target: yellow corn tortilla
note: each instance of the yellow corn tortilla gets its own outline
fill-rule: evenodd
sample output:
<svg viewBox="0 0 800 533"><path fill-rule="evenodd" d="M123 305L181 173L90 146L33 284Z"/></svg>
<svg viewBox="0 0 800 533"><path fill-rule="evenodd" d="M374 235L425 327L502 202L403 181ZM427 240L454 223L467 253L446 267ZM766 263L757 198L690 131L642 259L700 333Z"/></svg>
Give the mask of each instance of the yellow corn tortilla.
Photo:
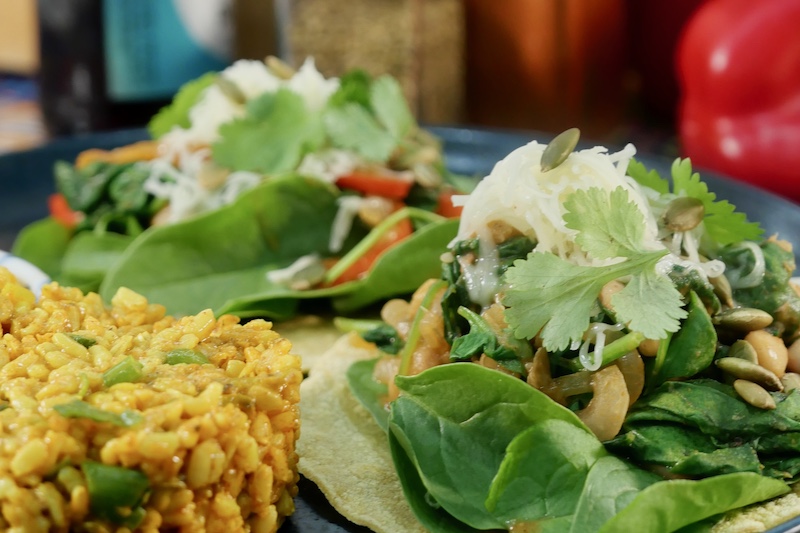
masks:
<svg viewBox="0 0 800 533"><path fill-rule="evenodd" d="M339 338L330 349L314 359L309 376L301 385L301 435L296 447L300 456L299 471L319 487L336 510L351 521L380 533L412 533L426 531L416 519L405 500L391 457L386 436L368 412L352 395L347 382L346 373L350 365L360 360L375 358L378 354L377 349L353 332ZM711 529L711 533L760 533L800 515L800 483L790 493L768 502L730 512Z"/></svg>
<svg viewBox="0 0 800 533"><path fill-rule="evenodd" d="M302 369L305 375L318 362L329 348L343 335L333 324L332 319L313 315L305 315L277 324L275 328L281 335L292 343L294 353L302 357Z"/></svg>
<svg viewBox="0 0 800 533"><path fill-rule="evenodd" d="M362 341L354 332L341 338L315 362L301 386L301 430L297 448L300 472L318 486L334 508L353 523L367 527L378 533L413 533L426 531L416 519L403 496L401 485L394 468L386 436L367 410L351 395L345 374L352 363L364 359L370 359L378 356L375 347Z"/></svg>

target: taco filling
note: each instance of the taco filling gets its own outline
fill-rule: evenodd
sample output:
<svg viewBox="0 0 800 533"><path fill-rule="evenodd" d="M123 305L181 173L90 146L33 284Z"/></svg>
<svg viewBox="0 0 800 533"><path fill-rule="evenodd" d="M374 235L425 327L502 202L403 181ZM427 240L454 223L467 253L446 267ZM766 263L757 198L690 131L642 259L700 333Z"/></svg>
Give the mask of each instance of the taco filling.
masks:
<svg viewBox="0 0 800 533"><path fill-rule="evenodd" d="M796 265L790 244L773 237L763 238L761 228L709 191L688 160L675 160L668 180L637 162L631 144L614 154L601 147L574 151L578 131L567 131L547 145L533 142L512 152L467 196L454 198L464 206L458 232L442 255L442 275L423 284L409 301L394 299L383 307L380 321L360 330L378 348L377 357L355 361L346 372L351 394L371 413L386 437L406 501L420 523L429 531L676 531L686 527L729 528L743 508L790 492L800 472L800 368L798 330L800 299L790 279ZM797 498L792 493L779 501L792 502L758 518L761 530L798 514ZM312 480L316 471L309 456L305 460Z"/></svg>

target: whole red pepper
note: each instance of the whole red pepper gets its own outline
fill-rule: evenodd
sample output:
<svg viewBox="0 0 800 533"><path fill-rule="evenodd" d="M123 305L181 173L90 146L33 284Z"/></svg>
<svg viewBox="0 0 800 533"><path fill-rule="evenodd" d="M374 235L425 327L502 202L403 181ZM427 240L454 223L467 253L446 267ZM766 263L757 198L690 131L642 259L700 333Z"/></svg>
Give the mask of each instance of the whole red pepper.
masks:
<svg viewBox="0 0 800 533"><path fill-rule="evenodd" d="M685 27L677 47L677 65L681 94L678 123L683 155L690 157L695 166L710 169L773 191L800 202L800 0L710 0L697 9Z"/></svg>

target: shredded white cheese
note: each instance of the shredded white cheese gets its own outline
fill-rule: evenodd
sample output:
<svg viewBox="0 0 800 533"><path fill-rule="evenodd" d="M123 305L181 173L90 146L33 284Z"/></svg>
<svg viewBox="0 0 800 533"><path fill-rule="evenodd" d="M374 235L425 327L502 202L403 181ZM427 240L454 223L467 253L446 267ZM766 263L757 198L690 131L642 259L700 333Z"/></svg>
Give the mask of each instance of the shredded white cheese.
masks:
<svg viewBox="0 0 800 533"><path fill-rule="evenodd" d="M638 206L645 220L645 242L648 249L663 249L664 245L659 241L657 222L650 209L648 199L640 193L640 188L633 179L625 175L628 163L636 149L630 144L618 153L608 154L606 148L598 147L571 153L565 162L549 172L541 172L541 157L546 145L534 141L514 151L496 165L490 174L482 180L469 197L455 196L453 203L464 207L459 230L454 242L478 236L482 254L493 255L489 250L495 246L487 225L494 221L502 221L537 243L535 251L548 251L576 264L594 266L609 264L609 260L599 260L586 254L575 241L576 232L566 227L563 218L565 211L563 203L570 194L578 190L599 187L611 191L619 187L627 191L631 200ZM477 261L463 270L468 282L471 298L476 302L486 302L487 293L498 290L496 276L487 276L488 265Z"/></svg>

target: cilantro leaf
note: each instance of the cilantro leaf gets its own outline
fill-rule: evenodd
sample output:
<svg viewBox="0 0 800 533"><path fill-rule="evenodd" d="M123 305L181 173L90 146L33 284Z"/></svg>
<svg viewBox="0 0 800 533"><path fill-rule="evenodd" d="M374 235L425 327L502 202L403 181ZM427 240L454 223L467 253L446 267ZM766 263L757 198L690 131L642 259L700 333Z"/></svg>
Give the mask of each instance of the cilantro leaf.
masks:
<svg viewBox="0 0 800 533"><path fill-rule="evenodd" d="M691 197L702 200L705 210L704 224L707 232L711 238L721 245L733 244L745 240L756 240L762 235L763 231L758 223L749 222L743 213L735 212L735 207L727 201L723 200L717 201L714 193L709 191L707 185L700 180L699 174L692 172L691 160L687 159L676 159L673 163L671 168L673 183L673 191L676 195L682 192Z"/></svg>
<svg viewBox="0 0 800 533"><path fill-rule="evenodd" d="M629 200L628 192L620 186L611 192L610 198L602 189L596 188L576 190L564 203L566 212L563 218L568 228L579 231L576 240L583 250L598 259L608 259L620 257L630 257L639 253L644 233L644 217L636 205ZM609 201L613 207L609 210Z"/></svg>
<svg viewBox="0 0 800 533"><path fill-rule="evenodd" d="M661 178L658 172L654 169L648 171L644 164L633 158L629 163L627 169L627 175L631 177L641 185L648 187L661 194L669 194L669 184L668 180Z"/></svg>
<svg viewBox="0 0 800 533"><path fill-rule="evenodd" d="M190 124L189 111L199 99L203 91L215 82L218 74L214 72L209 72L185 84L179 89L171 103L163 108L151 118L148 124L148 130L152 138L157 139L167 133L174 127L188 128Z"/></svg>
<svg viewBox="0 0 800 533"><path fill-rule="evenodd" d="M333 107L342 107L349 103L355 103L367 109L371 109L370 96L370 89L372 82L371 77L363 70L359 69L355 69L344 74L340 79L340 86L330 98L328 102L328 106Z"/></svg>
<svg viewBox="0 0 800 533"><path fill-rule="evenodd" d="M679 329L679 319L685 315L680 294L670 281L656 272L657 262L668 250L647 251L642 248L643 217L624 189L618 188L610 193L598 188L572 193L565 202L566 213L564 218L569 227L579 232L576 238L585 249L599 258L624 257L624 261L600 267L574 265L550 253L530 253L526 260L517 260L506 273L507 290L503 300L506 320L517 338L532 338L539 334L546 349L556 351L565 349L573 343L581 340L589 324L595 302L603 286L610 281L630 276L628 287L616 295L615 306L619 318L632 330L641 332L650 338L662 338L669 332ZM617 300L622 308L616 308Z"/></svg>
<svg viewBox="0 0 800 533"><path fill-rule="evenodd" d="M659 275L653 270L646 270L639 275L633 276L623 290L613 296L611 301L614 308L617 320L628 325L628 329L642 333L647 339L655 339L664 338L667 332L673 332L678 330L680 326L680 320L688 315L682 307L683 303L680 294L676 289L669 278Z"/></svg>
<svg viewBox="0 0 800 533"><path fill-rule="evenodd" d="M371 96L370 101L379 122L388 129L395 139L399 140L406 136L415 125L415 120L406 101L399 83L393 78L389 76L382 76L373 82L371 89Z"/></svg>
<svg viewBox="0 0 800 533"><path fill-rule="evenodd" d="M219 130L220 138L212 147L212 155L215 162L224 167L234 170L252 171L264 174L271 174L290 171L296 168L305 154L322 146L324 139L324 131L320 113L315 113L308 110L301 96L287 89L281 89L273 93L266 93L248 102L246 108L248 113L243 117L222 125Z"/></svg>
<svg viewBox="0 0 800 533"><path fill-rule="evenodd" d="M387 161L398 143L393 135L383 128L366 109L356 104L350 103L340 108L332 108L327 110L324 115L324 124L333 144L337 147L354 150L369 160L380 162Z"/></svg>

